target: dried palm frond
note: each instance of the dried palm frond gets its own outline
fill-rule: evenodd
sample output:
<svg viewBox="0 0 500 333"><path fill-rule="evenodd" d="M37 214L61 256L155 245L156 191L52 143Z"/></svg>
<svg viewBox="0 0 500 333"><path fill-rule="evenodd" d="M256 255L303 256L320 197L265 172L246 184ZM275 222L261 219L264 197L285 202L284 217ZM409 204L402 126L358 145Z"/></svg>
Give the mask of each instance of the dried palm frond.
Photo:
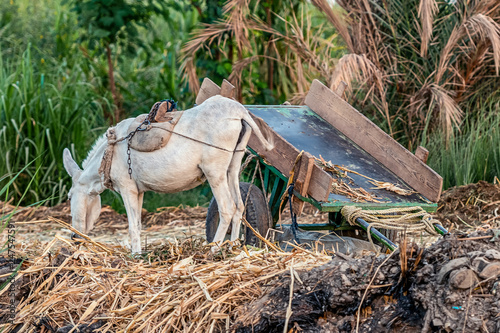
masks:
<svg viewBox="0 0 500 333"><path fill-rule="evenodd" d="M339 59L331 78L329 86L332 90L339 85L341 81L348 82L356 81L360 83L366 82L368 81L374 84L374 85L379 92L383 92L384 88L383 86L384 78L383 74L366 55L348 54ZM353 88L349 85L348 85L348 90Z"/></svg>
<svg viewBox="0 0 500 333"><path fill-rule="evenodd" d="M454 126L458 127L461 121L463 113L455 101L444 88L434 84L431 84L430 87L431 98L430 103L431 107L436 106L439 113L440 119L440 123L443 129L447 136L451 135L453 127Z"/></svg>
<svg viewBox="0 0 500 333"><path fill-rule="evenodd" d="M386 93L384 87L385 78L383 72L365 55L351 54L347 54L340 59L337 64L330 80L330 89L335 89L343 81L348 83L347 90L352 93L353 86L351 82L356 82L361 86L368 87L367 92L368 91L366 98L373 100L378 96L378 110L387 122L389 129L390 135L392 135L391 117L390 117L388 105L386 99Z"/></svg>
<svg viewBox="0 0 500 333"><path fill-rule="evenodd" d="M500 65L500 25L490 17L482 14L475 14L465 21L459 26L455 26L448 41L442 51L439 64L436 73L436 83L440 84L446 73L451 73L452 76L456 76L458 72L453 68L451 63L452 59L457 59L454 53L457 49L463 52L467 49L475 49L477 44L473 43L474 40L488 40L491 45L491 50L493 57L496 75L499 75ZM465 38L470 39L470 45L464 46L462 42Z"/></svg>
<svg viewBox="0 0 500 333"><path fill-rule="evenodd" d="M350 52L355 52L351 38L348 29L347 25L344 18L340 13L336 13L332 8L330 3L326 0L312 0L312 3L325 13L327 18L337 30L342 37L346 44Z"/></svg>
<svg viewBox="0 0 500 333"><path fill-rule="evenodd" d="M180 67L187 77L189 85L191 91L197 94L200 88L198 77L196 72L195 59L195 54L202 49L206 49L210 55L210 45L216 41L218 45L222 45L224 41L222 37L229 31L231 27L223 22L219 22L212 24L207 24L204 29L201 29L194 32L194 38L191 40L182 48L180 60L181 65Z"/></svg>
<svg viewBox="0 0 500 333"><path fill-rule="evenodd" d="M190 90L195 94L199 94L198 93L200 89L200 86L198 78L196 71L196 67L194 62L194 58L192 56L190 57L186 57L181 65L181 70L186 74Z"/></svg>
<svg viewBox="0 0 500 333"><path fill-rule="evenodd" d="M231 26L222 21L211 24L206 24L204 29L201 29L194 32L194 38L185 44L182 50L183 56L181 60L194 55L198 51L203 48L209 50L208 46L217 40L218 45L221 45L223 35L231 31Z"/></svg>
<svg viewBox="0 0 500 333"><path fill-rule="evenodd" d="M332 58L324 57L322 53L318 52L320 46L324 41L310 34L304 34L302 30L311 31L312 22L310 17L302 17L300 21L293 13L293 20L285 20L284 18L280 17L282 21L286 24L286 29L284 33L274 30L274 35L283 42L286 47L288 47L291 52L301 59L301 62L305 63L324 77L330 76L332 72ZM330 45L326 44L322 50L327 54L329 53ZM304 20L306 23L306 29L301 25Z"/></svg>
<svg viewBox="0 0 500 333"><path fill-rule="evenodd" d="M241 83L242 79L241 78L243 71L251 64L256 61L260 58L266 56L260 55L256 55L245 58L244 58L238 61L233 65L233 69L232 72L228 78L228 81L232 82L233 86L239 87Z"/></svg>
<svg viewBox="0 0 500 333"><path fill-rule="evenodd" d="M422 57L426 57L428 48L429 41L431 40L433 29L434 16L438 10L438 6L436 0L420 0L418 15L421 21L421 33L420 31L421 39L421 46L420 53Z"/></svg>
<svg viewBox="0 0 500 333"><path fill-rule="evenodd" d="M478 14L470 18L466 23L467 33L470 35L477 35L479 39L486 40L490 40L492 52L495 65L496 75L499 76L500 64L500 24L494 21L492 17L483 15L484 14Z"/></svg>
<svg viewBox="0 0 500 333"><path fill-rule="evenodd" d="M337 4L343 9L346 16L346 20L349 24L349 29L354 49L352 53L361 54L365 54L369 56L370 60L380 68L383 63L387 62L391 63L393 61L392 56L384 43L386 36L381 32L381 28L378 21L379 17L376 12L379 5L370 0L337 0Z"/></svg>
<svg viewBox="0 0 500 333"><path fill-rule="evenodd" d="M448 139L451 134L454 127L459 127L462 119L463 113L462 111L454 99L446 89L435 84L427 84L414 96L412 97L410 107L411 112L417 115L422 119L422 123L432 123L431 119L437 112L439 119L439 124Z"/></svg>
<svg viewBox="0 0 500 333"><path fill-rule="evenodd" d="M250 48L251 46L249 39L249 30L251 27L249 26L247 17L250 15L250 0L230 0L226 2L223 8L223 13L228 15L225 22L230 28L232 34L235 39L238 48L241 50L245 48Z"/></svg>

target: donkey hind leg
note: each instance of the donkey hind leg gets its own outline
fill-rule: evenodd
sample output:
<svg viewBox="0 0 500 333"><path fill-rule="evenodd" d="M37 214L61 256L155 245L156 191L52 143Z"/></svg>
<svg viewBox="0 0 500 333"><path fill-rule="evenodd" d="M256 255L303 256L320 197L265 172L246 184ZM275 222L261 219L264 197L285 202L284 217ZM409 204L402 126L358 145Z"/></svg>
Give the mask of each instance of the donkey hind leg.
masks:
<svg viewBox="0 0 500 333"><path fill-rule="evenodd" d="M224 239L224 237L227 232L229 225L236 210L236 206L234 202L230 192L226 173L225 173L219 177L214 177L207 174L207 179L211 187L213 194L218 205L219 211L219 225L213 240L217 245L212 248L212 253L216 251Z"/></svg>
<svg viewBox="0 0 500 333"><path fill-rule="evenodd" d="M242 217L245 209L241 196L239 184L239 174L241 166L241 162L245 154L245 149L251 134L251 128L247 123L243 121L242 133L235 150L243 150L239 152L234 153L228 169L228 179L229 187L233 200L236 205L236 210L232 217L232 221L231 241L235 241L239 237Z"/></svg>
<svg viewBox="0 0 500 333"><path fill-rule="evenodd" d="M140 238L141 228L141 212L142 208L139 204L143 202L142 201L144 193L138 193L135 191L121 191L122 198L126 209L129 226L129 232L131 243L131 247L132 253L141 253L141 242Z"/></svg>

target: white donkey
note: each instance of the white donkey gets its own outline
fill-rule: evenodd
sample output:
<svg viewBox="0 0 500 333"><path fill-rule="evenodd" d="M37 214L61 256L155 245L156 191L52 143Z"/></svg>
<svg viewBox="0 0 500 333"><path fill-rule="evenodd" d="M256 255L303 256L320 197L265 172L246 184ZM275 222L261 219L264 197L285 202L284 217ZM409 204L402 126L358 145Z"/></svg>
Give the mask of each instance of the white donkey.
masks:
<svg viewBox="0 0 500 333"><path fill-rule="evenodd" d="M140 232L141 228L141 214L144 191L151 191L169 193L191 189L208 180L219 208L220 222L214 240L218 245L222 242L231 221L232 225L231 241L239 236L240 224L244 208L239 189L239 171L244 152L252 130L267 150L273 149L273 140L267 141L256 123L241 104L233 100L219 96L213 96L200 105L185 111L176 126L168 144L163 148L150 152L131 151L132 178L129 177L127 159L127 139L114 145L114 153L109 174L113 189L122 195L128 218L132 253L141 252ZM64 167L72 178L73 185L69 193L71 204L72 226L81 232L87 233L92 229L101 211L100 194L105 190L104 177L98 172L108 143L107 139L104 135L98 140L82 164L83 170L79 168L67 148L63 153ZM125 137L133 118L129 118L118 123L115 128L117 138ZM272 138L270 133L266 133L267 138Z"/></svg>

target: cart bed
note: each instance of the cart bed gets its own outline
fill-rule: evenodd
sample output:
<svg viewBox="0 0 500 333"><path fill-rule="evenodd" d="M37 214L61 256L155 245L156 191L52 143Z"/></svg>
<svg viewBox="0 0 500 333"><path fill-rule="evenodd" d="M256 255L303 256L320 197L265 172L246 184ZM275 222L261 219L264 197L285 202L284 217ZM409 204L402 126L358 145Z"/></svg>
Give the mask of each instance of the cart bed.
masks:
<svg viewBox="0 0 500 333"><path fill-rule="evenodd" d="M279 106L245 106L252 114L263 119L270 127L274 131L299 150L304 150L316 157L322 156L325 161L330 161L334 164L342 166L376 180L391 183L403 189L412 190L408 185L369 154L341 133L307 106L277 105ZM353 188L362 188L376 197L376 199L382 203L364 202L353 203L351 199L343 195L331 193L327 202L320 202L322 207L329 211L333 211L335 207L341 207L350 204L373 207L382 206L386 208L400 206L411 206L419 205L431 210L437 206L416 193L406 197L393 192L381 189L375 190L373 185L366 178L349 172L348 176L354 180L354 184L348 184Z"/></svg>

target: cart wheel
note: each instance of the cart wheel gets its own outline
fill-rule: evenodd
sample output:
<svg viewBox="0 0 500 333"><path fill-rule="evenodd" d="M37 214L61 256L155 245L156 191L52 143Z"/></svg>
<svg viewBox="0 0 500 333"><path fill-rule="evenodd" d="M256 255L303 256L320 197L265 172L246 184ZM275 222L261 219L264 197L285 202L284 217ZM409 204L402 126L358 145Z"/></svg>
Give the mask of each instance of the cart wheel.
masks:
<svg viewBox="0 0 500 333"><path fill-rule="evenodd" d="M261 190L256 186L250 183L242 182L240 185L240 190L243 202L245 203L248 193L250 193L244 214L245 214L246 219L254 229L259 231L262 236L265 237L272 222L271 215L267 202ZM218 206L215 198L212 198L209 205L206 221L206 238L208 242L212 242L215 236L216 231L219 224L219 215ZM259 243L259 239L255 236L253 232L242 223L240 235L246 230L245 239L245 244L252 245L256 245ZM230 239L231 229L232 229L230 224L225 239Z"/></svg>

